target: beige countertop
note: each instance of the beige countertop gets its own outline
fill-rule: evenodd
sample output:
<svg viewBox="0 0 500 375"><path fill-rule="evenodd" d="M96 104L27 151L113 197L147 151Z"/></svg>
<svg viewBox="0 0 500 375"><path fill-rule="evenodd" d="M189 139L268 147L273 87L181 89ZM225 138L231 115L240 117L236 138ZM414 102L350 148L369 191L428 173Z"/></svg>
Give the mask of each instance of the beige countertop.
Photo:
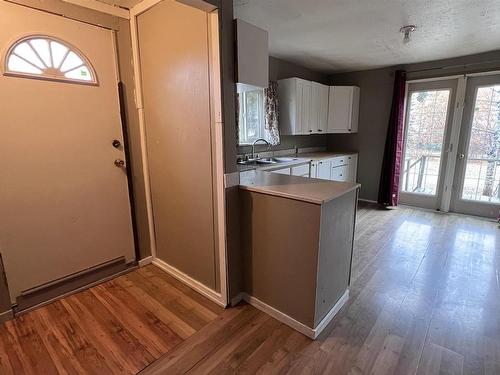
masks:
<svg viewBox="0 0 500 375"><path fill-rule="evenodd" d="M294 154L282 155L279 156L286 157L291 157L296 159L290 162L275 164L260 164L238 165L238 171L241 172L252 170L268 171L277 170L309 163L309 162L324 159L333 158L338 156L353 155L357 154L353 152L341 152L321 151L319 152L314 152Z"/></svg>
<svg viewBox="0 0 500 375"><path fill-rule="evenodd" d="M358 154L354 152L336 152L322 151L320 152L315 152L298 154L300 158L304 158L313 161L324 159L333 158L339 156L354 155Z"/></svg>
<svg viewBox="0 0 500 375"><path fill-rule="evenodd" d="M293 176L265 172L257 170L253 170L241 173L240 180L240 189L303 201L315 204L323 204L341 196L360 187L360 185L355 183L336 182L332 181Z"/></svg>

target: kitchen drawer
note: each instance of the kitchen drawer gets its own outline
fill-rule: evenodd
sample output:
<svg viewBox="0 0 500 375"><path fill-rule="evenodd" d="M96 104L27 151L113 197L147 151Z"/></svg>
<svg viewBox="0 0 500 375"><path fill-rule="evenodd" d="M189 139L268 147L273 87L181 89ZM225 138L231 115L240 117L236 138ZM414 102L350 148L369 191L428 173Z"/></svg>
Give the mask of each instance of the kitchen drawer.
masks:
<svg viewBox="0 0 500 375"><path fill-rule="evenodd" d="M345 165L350 165L352 162L352 156L346 155L345 156L341 156L333 158L331 162L332 162L332 167L340 166Z"/></svg>
<svg viewBox="0 0 500 375"><path fill-rule="evenodd" d="M345 182L349 181L350 170L350 167L346 165L342 165L344 166L340 166L332 167L331 174L331 180L336 181Z"/></svg>
<svg viewBox="0 0 500 375"><path fill-rule="evenodd" d="M306 165L299 166L295 167L292 167L292 175L295 176L309 177L310 175L310 165L308 164Z"/></svg>
<svg viewBox="0 0 500 375"><path fill-rule="evenodd" d="M314 161L311 163L310 172L310 177L313 178L317 178L317 174L318 162Z"/></svg>

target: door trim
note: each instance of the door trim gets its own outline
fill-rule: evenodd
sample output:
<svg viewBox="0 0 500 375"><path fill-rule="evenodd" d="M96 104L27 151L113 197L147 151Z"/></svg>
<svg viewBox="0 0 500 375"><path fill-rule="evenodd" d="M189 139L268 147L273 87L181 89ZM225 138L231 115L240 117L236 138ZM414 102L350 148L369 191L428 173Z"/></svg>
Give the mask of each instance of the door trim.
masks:
<svg viewBox="0 0 500 375"><path fill-rule="evenodd" d="M458 171L459 166L458 157L462 138L469 135L470 131L470 124L464 124L467 95L470 79L475 78L500 75L500 70L493 70L489 71L462 74L410 80L406 84L406 90L405 101L407 98L409 84L448 80L457 80L457 84L456 95L450 134L449 147L445 150L448 154L446 157L447 161L445 170L442 172L443 176L443 190L440 199L439 210L446 213L450 212L463 215L474 216L478 214L455 212L457 203L468 202L482 206L498 206L500 209L500 204L496 203L463 200L460 196L463 188L463 180L464 170ZM406 137L406 117L407 113L405 111L405 139ZM488 220L490 216L479 216ZM410 202L401 204L410 206ZM468 139L466 146L468 152ZM425 209L430 209L427 207L419 207ZM464 130L469 134L463 134ZM462 165L462 169L466 168ZM404 108L407 109L407 104ZM418 193L413 195L418 196Z"/></svg>
<svg viewBox="0 0 500 375"><path fill-rule="evenodd" d="M138 112L140 132L142 161L143 165L143 176L145 184L149 233L152 256L152 263L158 266L175 278L201 293L206 297L224 307L228 305L227 257L226 248L226 214L224 176L224 165L222 105L222 96L219 36L220 31L219 20L220 13L217 8L201 0L191 1L186 0L178 2L195 7L207 13L208 17L210 91L211 101L210 105L212 134L215 139L211 142L215 147L213 167L215 178L213 182L216 191L214 195L214 206L216 213L215 230L214 237L219 257L220 294L209 288L162 261L157 256L157 251L154 224L151 184L147 151L146 130L143 101L143 89L141 71L137 17L163 0L144 0L130 9L130 22L134 76L136 86L135 95L136 108Z"/></svg>
<svg viewBox="0 0 500 375"><path fill-rule="evenodd" d="M457 146L457 167L454 178L454 185L453 194L451 198L451 209L455 212L467 215L483 217L484 218L494 219L498 217L498 212L500 209L500 203L464 199L462 195L464 187L467 164L471 139L471 135L474 118L474 114L472 110L477 96L478 88L491 86L490 76L495 76L500 77L500 71L495 74L479 74L471 75L468 84L464 93L464 110L463 108L464 117L461 123L462 128L460 142ZM458 148L466 157L462 160L458 162ZM474 83L473 79L477 80Z"/></svg>
<svg viewBox="0 0 500 375"><path fill-rule="evenodd" d="M449 154L451 149L452 131L455 120L456 109L458 93L458 83L452 78L450 79L442 79L422 80L411 82L406 82L405 96L404 125L404 130L403 163L407 147L408 130L410 102L408 99L410 93L428 90L449 90L449 97L446 115L446 121L440 158L439 173L436 189L436 194L430 195L430 194L406 192L401 189L403 189L404 171L405 165L403 164L401 168L399 193L400 201L403 204L425 208L429 209L440 210L442 206L447 180L446 172L448 171ZM410 85L416 85L414 89L410 90ZM420 89L420 85L424 85Z"/></svg>
<svg viewBox="0 0 500 375"><path fill-rule="evenodd" d="M128 127L128 123L126 113L126 107L123 82L119 81L118 84L118 91L120 115L122 128L123 144L123 148L125 156L125 164L127 179L129 197L133 236L135 257L136 263L140 258L138 229L137 223L135 199L134 198L133 176L131 163L133 162L130 153L130 147Z"/></svg>
<svg viewBox="0 0 500 375"><path fill-rule="evenodd" d="M107 4L103 2L90 0L62 0L65 2L79 6L97 11L103 13L122 18L126 19L130 19L130 12L126 9L120 7Z"/></svg>
<svg viewBox="0 0 500 375"><path fill-rule="evenodd" d="M449 144L447 152L448 154L446 168L444 172L444 180L443 191L441 200L440 209L443 212L450 212L451 201L453 197L453 185L455 173L459 145L462 122L465 103L465 97L467 85L467 76L462 76L457 78L458 82L457 83L456 97L454 107L453 120L451 126L451 131Z"/></svg>

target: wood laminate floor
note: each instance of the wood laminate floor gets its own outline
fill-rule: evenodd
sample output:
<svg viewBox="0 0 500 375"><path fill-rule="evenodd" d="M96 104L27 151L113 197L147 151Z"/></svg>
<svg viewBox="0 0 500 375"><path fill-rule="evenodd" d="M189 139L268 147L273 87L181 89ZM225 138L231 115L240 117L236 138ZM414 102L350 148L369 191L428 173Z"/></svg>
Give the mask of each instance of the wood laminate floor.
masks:
<svg viewBox="0 0 500 375"><path fill-rule="evenodd" d="M150 266L32 312L0 327L0 373L68 374L79 373L104 374L127 374L142 370L141 374L349 374L500 374L500 230L495 223L467 217L440 214L406 208L382 212L369 204L359 209L357 226L350 300L319 338L314 342L245 303L224 311L154 267Z"/></svg>
<svg viewBox="0 0 500 375"><path fill-rule="evenodd" d="M0 374L38 374L42 375L61 374L135 374L191 336L216 318L224 310L182 284L154 266L150 265L87 290L70 296L21 316L0 326Z"/></svg>

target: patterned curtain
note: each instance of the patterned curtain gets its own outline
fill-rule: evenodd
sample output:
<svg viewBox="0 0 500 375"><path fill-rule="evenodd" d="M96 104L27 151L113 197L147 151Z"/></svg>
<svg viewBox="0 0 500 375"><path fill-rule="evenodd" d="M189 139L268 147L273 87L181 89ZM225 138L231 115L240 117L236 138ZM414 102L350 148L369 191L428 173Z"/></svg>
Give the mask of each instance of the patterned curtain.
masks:
<svg viewBox="0 0 500 375"><path fill-rule="evenodd" d="M268 142L272 145L278 145L280 142L279 128L278 124L279 114L278 87L278 82L274 81L270 81L268 88L264 89L264 101L265 123L265 137Z"/></svg>
<svg viewBox="0 0 500 375"><path fill-rule="evenodd" d="M235 131L236 139L236 144L239 145L239 141L240 123L239 125L240 117L240 96L236 90L235 92L235 101L236 109L235 107L236 113L236 133Z"/></svg>

